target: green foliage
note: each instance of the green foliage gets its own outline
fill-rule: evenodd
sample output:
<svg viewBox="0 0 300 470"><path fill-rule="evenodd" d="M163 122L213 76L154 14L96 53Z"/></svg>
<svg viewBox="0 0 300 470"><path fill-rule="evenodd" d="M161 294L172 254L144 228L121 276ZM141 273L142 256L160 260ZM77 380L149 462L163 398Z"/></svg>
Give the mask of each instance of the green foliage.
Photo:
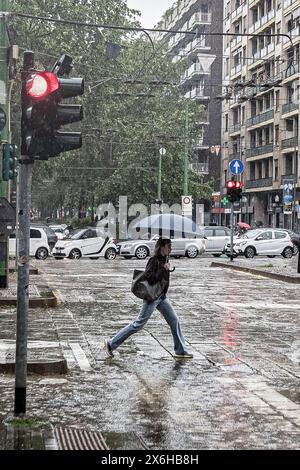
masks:
<svg viewBox="0 0 300 470"><path fill-rule="evenodd" d="M71 55L75 66L71 76L83 76L85 80L85 95L77 101L84 105L84 121L71 126L72 130L82 130L84 143L80 150L69 152L49 161L36 163L33 181L33 205L41 210L44 216L54 214L58 208L72 209L74 215L91 205L108 202L116 204L120 195L127 195L129 204L138 202L149 205L155 200L157 191L158 163L158 152L161 145L167 149L162 162L162 194L164 202L169 204L180 203L183 183L183 159L186 136L185 132L186 100L182 97L178 85L182 66L174 64L164 44L156 43L154 52L147 37L136 33L95 27L91 28L46 22L39 20L14 17L11 29L15 31L16 41L22 48L35 51L37 68L51 69L55 61L64 53ZM34 0L28 3L21 0L11 0L11 9L45 17L61 18L81 22L116 25L134 26L135 11L128 8L124 0L64 0L56 1ZM190 173L190 193L197 199L210 199L211 189L210 184L203 184L196 173ZM106 42L121 44L121 52L117 59L108 59L106 55ZM191 123L195 113L201 112L201 106L189 101L189 118ZM14 112L17 117L13 120L19 123L19 90L16 91ZM193 152L193 143L197 136L197 129L192 129L189 137L191 158Z"/></svg>

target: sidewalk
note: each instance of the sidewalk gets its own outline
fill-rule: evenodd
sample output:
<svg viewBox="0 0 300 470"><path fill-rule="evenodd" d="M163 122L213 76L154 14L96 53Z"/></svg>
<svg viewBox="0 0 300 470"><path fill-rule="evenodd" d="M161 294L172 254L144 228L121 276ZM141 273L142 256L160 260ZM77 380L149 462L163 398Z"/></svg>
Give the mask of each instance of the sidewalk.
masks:
<svg viewBox="0 0 300 470"><path fill-rule="evenodd" d="M213 261L211 264L212 267L221 267L245 272L279 280L290 283L300 283L300 273L297 273L298 263L298 254L291 259L286 259L284 263L282 263L282 257L271 258L267 261L259 257L256 257L252 259L247 259L243 257L234 258L231 262L229 258L225 259L223 258L219 261Z"/></svg>

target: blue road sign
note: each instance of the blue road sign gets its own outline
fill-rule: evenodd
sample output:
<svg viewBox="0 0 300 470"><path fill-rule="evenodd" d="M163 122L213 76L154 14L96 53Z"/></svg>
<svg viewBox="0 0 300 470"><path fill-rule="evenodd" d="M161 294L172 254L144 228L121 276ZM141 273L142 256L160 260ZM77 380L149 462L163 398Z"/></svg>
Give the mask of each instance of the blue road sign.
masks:
<svg viewBox="0 0 300 470"><path fill-rule="evenodd" d="M229 167L232 174L237 175L243 173L244 169L244 165L242 161L238 159L235 159L230 161Z"/></svg>

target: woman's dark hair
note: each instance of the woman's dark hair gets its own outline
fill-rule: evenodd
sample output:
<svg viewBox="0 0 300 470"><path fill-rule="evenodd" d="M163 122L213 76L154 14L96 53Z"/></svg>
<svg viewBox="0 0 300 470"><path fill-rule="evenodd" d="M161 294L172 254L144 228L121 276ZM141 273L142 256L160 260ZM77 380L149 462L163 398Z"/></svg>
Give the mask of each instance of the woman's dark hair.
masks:
<svg viewBox="0 0 300 470"><path fill-rule="evenodd" d="M156 256L160 254L160 248L165 246L167 245L171 245L171 239L166 238L162 238L160 237L157 241L154 250L154 256Z"/></svg>

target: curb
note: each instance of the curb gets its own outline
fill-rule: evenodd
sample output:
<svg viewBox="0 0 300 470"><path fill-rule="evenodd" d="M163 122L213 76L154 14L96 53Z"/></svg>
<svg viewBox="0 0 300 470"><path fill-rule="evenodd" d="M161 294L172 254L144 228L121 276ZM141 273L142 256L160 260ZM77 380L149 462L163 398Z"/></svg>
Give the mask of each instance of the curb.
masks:
<svg viewBox="0 0 300 470"><path fill-rule="evenodd" d="M61 359L57 360L44 362L41 361L37 362L27 362L27 369L28 373L42 375L52 375L50 374L61 375L68 373L67 363L66 359ZM8 362L6 363L0 363L0 373L6 373L15 374L15 362Z"/></svg>
<svg viewBox="0 0 300 470"><path fill-rule="evenodd" d="M264 277L276 279L285 282L297 284L300 283L300 277L295 277L264 271L257 269L253 268L249 268L240 266L230 265L224 263L218 262L212 262L210 266L213 267L219 267L231 269L238 271L247 272L251 274L254 274L259 275Z"/></svg>
<svg viewBox="0 0 300 470"><path fill-rule="evenodd" d="M32 275L38 275L39 273L38 268L30 268L29 270L29 274ZM9 268L9 273L15 273L18 271L14 268Z"/></svg>
<svg viewBox="0 0 300 470"><path fill-rule="evenodd" d="M29 308L35 308L44 307L46 308L51 307L55 307L59 304L57 298L51 290L46 286L36 286L40 289L41 297L33 297L29 298ZM0 298L0 306L17 306L17 297L8 297L6 298Z"/></svg>

